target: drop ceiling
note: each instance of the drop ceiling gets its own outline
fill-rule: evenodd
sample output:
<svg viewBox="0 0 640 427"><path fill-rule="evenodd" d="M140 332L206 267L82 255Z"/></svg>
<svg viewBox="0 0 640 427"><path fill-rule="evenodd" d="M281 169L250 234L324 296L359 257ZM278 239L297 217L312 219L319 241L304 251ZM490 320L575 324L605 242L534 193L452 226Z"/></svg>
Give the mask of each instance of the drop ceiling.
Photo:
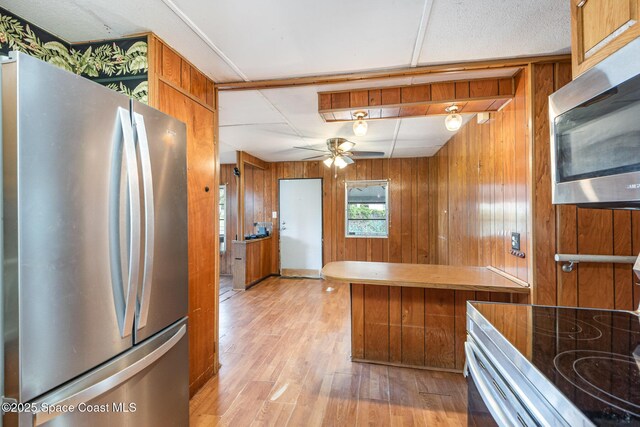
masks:
<svg viewBox="0 0 640 427"><path fill-rule="evenodd" d="M109 38L149 31L156 33L216 82L245 81L338 73L521 56L568 53L570 44L570 0L370 0L366 2L278 0L215 1L205 0L59 0L52 2L37 0L3 0L3 7L71 42ZM220 93L221 154L231 160L233 149L244 149L269 161L302 159L307 153L290 149L295 145L322 146L324 139L339 136L346 137L358 143L358 149L384 151L386 156L403 157L431 155L452 136L444 129L442 117L371 121L367 136L355 139L348 123L324 123L317 112L317 92L362 87L423 83L429 79L450 80L461 78L460 73L397 79L381 82L367 82L253 91L224 92Z"/></svg>

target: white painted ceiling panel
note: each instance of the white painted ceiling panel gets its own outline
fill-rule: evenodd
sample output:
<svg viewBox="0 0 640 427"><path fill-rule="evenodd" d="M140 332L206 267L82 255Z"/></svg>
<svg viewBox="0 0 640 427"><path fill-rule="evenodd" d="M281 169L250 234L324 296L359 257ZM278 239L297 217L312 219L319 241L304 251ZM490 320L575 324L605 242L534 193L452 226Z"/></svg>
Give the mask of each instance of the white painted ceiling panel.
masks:
<svg viewBox="0 0 640 427"><path fill-rule="evenodd" d="M447 130L444 124L445 116L429 116L431 117L408 118L402 119L398 134L395 149L392 156L396 157L397 151L406 148L442 146L456 133ZM463 119L463 125L476 115L470 114L462 115Z"/></svg>
<svg viewBox="0 0 640 427"><path fill-rule="evenodd" d="M245 124L276 123L286 123L285 119L263 95L258 91L248 91L226 92L223 91L219 93L220 116L219 118L221 126Z"/></svg>
<svg viewBox="0 0 640 427"><path fill-rule="evenodd" d="M145 32L152 31L174 48L206 74L217 82L237 81L241 78L168 7L160 0L58 0L54 1L32 0L2 0L2 7L56 35L70 42L76 42L114 38Z"/></svg>
<svg viewBox="0 0 640 427"><path fill-rule="evenodd" d="M419 59L419 64L443 63L544 54L568 53L570 45L570 1L552 0L434 0L434 2Z"/></svg>
<svg viewBox="0 0 640 427"><path fill-rule="evenodd" d="M219 132L220 141L238 150L247 151L256 156L266 161L281 161L297 159L297 153L290 149L294 146L304 145L304 141L286 124L261 124L257 125L234 126L220 127Z"/></svg>
<svg viewBox="0 0 640 427"><path fill-rule="evenodd" d="M347 2L343 0L302 1L298 0L247 0L240 3L233 1L187 0L174 0L175 4L212 40L250 80L354 71L403 66L409 65L419 26L424 0L376 0Z"/></svg>

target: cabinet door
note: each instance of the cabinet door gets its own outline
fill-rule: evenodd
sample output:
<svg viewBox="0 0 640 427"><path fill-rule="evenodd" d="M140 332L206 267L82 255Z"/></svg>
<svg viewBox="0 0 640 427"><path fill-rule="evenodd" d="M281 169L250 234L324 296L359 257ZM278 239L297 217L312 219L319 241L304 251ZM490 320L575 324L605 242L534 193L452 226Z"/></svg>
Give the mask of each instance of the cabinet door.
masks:
<svg viewBox="0 0 640 427"><path fill-rule="evenodd" d="M639 6L640 0L572 0L572 42L573 72L574 78L595 65L640 35L640 25L638 21Z"/></svg>

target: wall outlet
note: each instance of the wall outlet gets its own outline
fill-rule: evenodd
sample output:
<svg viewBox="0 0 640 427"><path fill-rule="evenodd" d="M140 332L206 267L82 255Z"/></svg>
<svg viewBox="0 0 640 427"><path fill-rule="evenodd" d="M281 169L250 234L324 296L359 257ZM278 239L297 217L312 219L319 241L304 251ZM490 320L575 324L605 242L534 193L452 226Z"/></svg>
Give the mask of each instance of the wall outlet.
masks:
<svg viewBox="0 0 640 427"><path fill-rule="evenodd" d="M520 243L520 233L512 232L511 235L511 249L516 251L520 251L521 248Z"/></svg>

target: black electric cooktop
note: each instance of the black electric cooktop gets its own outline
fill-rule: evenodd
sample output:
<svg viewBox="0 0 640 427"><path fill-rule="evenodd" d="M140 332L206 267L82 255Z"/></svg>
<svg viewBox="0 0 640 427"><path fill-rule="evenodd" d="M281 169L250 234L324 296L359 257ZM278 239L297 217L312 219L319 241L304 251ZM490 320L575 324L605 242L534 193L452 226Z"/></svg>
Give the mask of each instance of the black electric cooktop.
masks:
<svg viewBox="0 0 640 427"><path fill-rule="evenodd" d="M505 304L493 304L473 303L474 307L527 359L588 418L597 425L640 425L640 318L637 314L621 311Z"/></svg>

